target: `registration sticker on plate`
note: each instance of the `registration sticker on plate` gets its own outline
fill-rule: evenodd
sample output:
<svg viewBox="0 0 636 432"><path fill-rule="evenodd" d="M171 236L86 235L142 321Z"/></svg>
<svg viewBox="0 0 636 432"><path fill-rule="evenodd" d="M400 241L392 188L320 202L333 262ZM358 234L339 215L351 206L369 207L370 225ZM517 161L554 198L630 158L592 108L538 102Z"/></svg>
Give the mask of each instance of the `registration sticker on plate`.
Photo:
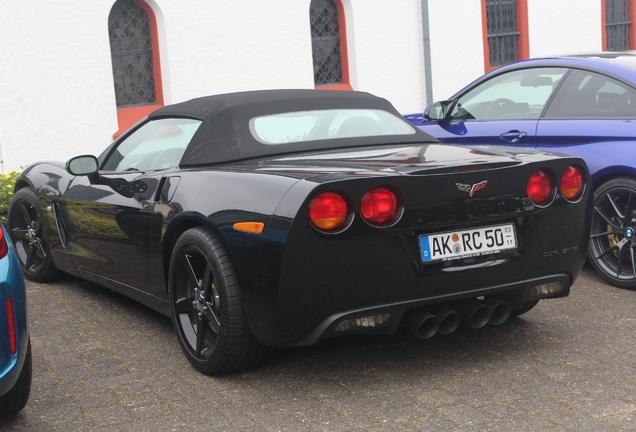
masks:
<svg viewBox="0 0 636 432"><path fill-rule="evenodd" d="M479 256L487 254L498 253L505 250L516 249L517 243L514 224L511 223L487 227L458 231L454 231L424 236L420 236L420 245L422 260L426 262L441 260L452 260Z"/></svg>

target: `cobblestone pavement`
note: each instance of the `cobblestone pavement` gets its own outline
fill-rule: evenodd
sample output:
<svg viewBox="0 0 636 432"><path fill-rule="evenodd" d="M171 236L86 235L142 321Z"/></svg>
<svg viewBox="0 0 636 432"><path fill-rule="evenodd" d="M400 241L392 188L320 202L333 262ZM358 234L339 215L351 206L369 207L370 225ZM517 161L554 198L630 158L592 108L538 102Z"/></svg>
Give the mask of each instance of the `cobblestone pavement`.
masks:
<svg viewBox="0 0 636 432"><path fill-rule="evenodd" d="M421 341L403 332L393 336L340 338L323 341L315 347L277 350L269 364L256 370L219 377L207 377L194 371L182 355L169 319L117 294L89 283L70 278L54 284L28 284L34 363L34 379L30 401L21 415L0 423L1 431L339 431L595 431L636 430L636 292L609 287L587 267L568 298L541 302L534 310L501 326L477 330L461 329L450 335Z"/></svg>

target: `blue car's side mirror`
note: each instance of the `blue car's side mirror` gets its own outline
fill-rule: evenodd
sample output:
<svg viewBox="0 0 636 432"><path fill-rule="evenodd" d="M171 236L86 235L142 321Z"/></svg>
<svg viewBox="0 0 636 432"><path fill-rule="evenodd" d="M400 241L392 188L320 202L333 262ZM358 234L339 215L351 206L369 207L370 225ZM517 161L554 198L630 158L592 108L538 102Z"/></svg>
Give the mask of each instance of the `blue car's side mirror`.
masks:
<svg viewBox="0 0 636 432"><path fill-rule="evenodd" d="M453 105L454 101L450 100L435 102L428 105L423 113L423 117L425 121L429 121L438 122L446 120L449 111L451 106Z"/></svg>

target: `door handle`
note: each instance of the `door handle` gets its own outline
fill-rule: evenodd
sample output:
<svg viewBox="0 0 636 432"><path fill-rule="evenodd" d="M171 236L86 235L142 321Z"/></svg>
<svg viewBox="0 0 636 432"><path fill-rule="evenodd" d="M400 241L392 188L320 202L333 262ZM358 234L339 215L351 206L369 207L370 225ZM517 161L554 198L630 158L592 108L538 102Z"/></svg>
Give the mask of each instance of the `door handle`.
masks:
<svg viewBox="0 0 636 432"><path fill-rule="evenodd" d="M500 138L511 143L516 143L523 139L527 136L527 132L521 132L516 130L512 130L512 131L507 132L500 135Z"/></svg>

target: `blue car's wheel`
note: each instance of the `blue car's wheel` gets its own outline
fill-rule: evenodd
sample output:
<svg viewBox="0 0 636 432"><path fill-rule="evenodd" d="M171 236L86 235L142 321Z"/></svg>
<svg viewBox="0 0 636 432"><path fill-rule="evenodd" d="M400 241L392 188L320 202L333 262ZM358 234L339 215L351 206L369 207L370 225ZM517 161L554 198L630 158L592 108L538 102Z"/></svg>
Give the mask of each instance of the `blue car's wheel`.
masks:
<svg viewBox="0 0 636 432"><path fill-rule="evenodd" d="M596 189L594 196L594 213L592 219L591 235L588 253L588 257L592 265L605 280L617 287L629 289L636 289L636 180L622 177L610 180Z"/></svg>
<svg viewBox="0 0 636 432"><path fill-rule="evenodd" d="M243 310L241 292L231 263L220 242L213 233L201 226L187 231L180 236L174 247L170 263L169 278L169 291L174 325L182 348L190 363L199 371L206 374L220 374L254 367L266 360L270 349L259 343L252 335Z"/></svg>
<svg viewBox="0 0 636 432"><path fill-rule="evenodd" d="M49 246L43 231L43 225L37 198L32 190L28 187L18 190L13 196L8 213L8 232L15 246L23 274L26 279L38 282L45 282L55 278L59 273L55 266L49 251Z"/></svg>

